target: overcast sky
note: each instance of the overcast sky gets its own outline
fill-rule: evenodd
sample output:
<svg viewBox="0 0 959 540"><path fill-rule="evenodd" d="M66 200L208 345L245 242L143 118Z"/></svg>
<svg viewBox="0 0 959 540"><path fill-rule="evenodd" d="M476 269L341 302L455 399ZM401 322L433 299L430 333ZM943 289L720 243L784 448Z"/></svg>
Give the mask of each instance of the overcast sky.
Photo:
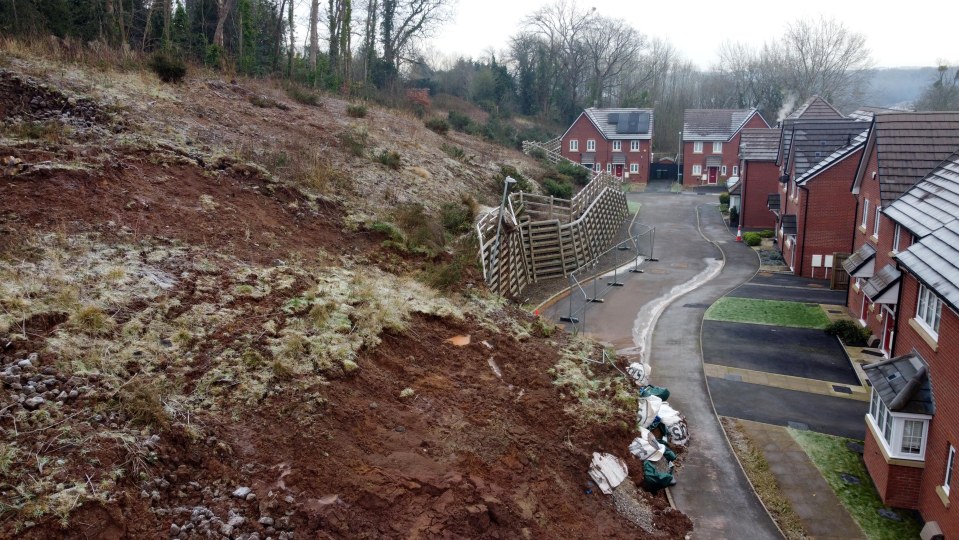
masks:
<svg viewBox="0 0 959 540"><path fill-rule="evenodd" d="M932 66L940 59L959 64L959 0L864 1L858 0L801 0L789 2L743 0L733 1L670 0L661 2L642 2L635 0L580 0L579 5L587 8L595 6L601 15L623 18L644 34L667 39L684 56L704 68L715 64L717 47L726 40L739 41L755 45L774 39L788 22L799 17L832 17L842 22L851 30L864 34L877 67ZM486 50L502 51L507 47L510 37L517 32L524 17L549 2L545 0L458 0L455 6L455 19L432 39L434 52L447 56L465 55L480 58Z"/></svg>

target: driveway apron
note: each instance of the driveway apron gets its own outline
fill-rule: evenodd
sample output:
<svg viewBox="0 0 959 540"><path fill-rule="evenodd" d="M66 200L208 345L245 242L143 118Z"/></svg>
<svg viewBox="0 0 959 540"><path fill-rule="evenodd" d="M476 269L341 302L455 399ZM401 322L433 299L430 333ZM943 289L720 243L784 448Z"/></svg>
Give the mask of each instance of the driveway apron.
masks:
<svg viewBox="0 0 959 540"><path fill-rule="evenodd" d="M734 241L720 220L714 195L705 196L647 193L628 196L643 204L638 221L656 227L655 255L660 261L647 263L645 274L629 274L624 286L610 292L604 304L594 304L588 309L585 332L627 353L643 353L652 367L653 383L671 389L670 404L686 416L692 443L677 474L678 485L670 489L676 506L690 517L694 525L693 537L706 539L781 538L781 534L752 490L725 437L710 400L701 356L700 329L706 308L724 294L752 277L758 268L758 259L752 250ZM547 313L555 319L566 309L561 301ZM722 251L702 236L717 242ZM656 326L647 328L653 320Z"/></svg>

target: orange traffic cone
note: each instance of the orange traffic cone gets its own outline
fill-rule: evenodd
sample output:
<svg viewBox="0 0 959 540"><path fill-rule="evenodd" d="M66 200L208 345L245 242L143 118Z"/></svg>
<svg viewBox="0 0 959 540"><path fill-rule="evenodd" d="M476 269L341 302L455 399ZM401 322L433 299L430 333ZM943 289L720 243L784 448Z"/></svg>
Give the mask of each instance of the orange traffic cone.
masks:
<svg viewBox="0 0 959 540"><path fill-rule="evenodd" d="M738 242L742 242L743 241L742 236L741 226L742 225L738 226L737 233L736 241Z"/></svg>

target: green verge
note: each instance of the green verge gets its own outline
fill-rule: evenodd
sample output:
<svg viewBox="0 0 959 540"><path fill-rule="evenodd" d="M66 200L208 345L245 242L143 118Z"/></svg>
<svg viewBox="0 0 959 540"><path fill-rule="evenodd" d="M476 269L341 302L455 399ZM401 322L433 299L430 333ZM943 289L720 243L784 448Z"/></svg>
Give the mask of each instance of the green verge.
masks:
<svg viewBox="0 0 959 540"><path fill-rule="evenodd" d="M628 211L630 215L634 215L639 211L641 207L641 203L633 201L628 201L627 203L628 207Z"/></svg>
<svg viewBox="0 0 959 540"><path fill-rule="evenodd" d="M749 323L806 328L824 329L830 322L824 311L817 305L792 302L731 297L725 297L720 299L709 308L706 313L706 319L711 320Z"/></svg>
<svg viewBox="0 0 959 540"><path fill-rule="evenodd" d="M899 523L882 517L878 513L884 506L871 480L861 456L849 450L845 445L849 442L863 443L861 441L789 428L788 432L806 452L852 517L870 540L892 540L919 537L921 526L910 514L898 512L902 519ZM853 474L861 480L861 484L847 484L841 479L840 473Z"/></svg>

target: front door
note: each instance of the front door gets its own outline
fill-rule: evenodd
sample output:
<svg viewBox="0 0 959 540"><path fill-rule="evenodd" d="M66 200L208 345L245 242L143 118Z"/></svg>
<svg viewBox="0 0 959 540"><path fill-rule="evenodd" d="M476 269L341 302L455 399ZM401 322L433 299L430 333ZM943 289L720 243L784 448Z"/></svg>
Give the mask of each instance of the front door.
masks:
<svg viewBox="0 0 959 540"><path fill-rule="evenodd" d="M862 303L860 313L860 320L864 325L868 317L867 304L867 298L864 293L862 296Z"/></svg>
<svg viewBox="0 0 959 540"><path fill-rule="evenodd" d="M884 308L884 323L881 350L885 353L887 357L891 356L891 346L895 325L895 321L891 312Z"/></svg>
<svg viewBox="0 0 959 540"><path fill-rule="evenodd" d="M708 167L708 184L713 185L717 184L718 174L718 168L714 167Z"/></svg>
<svg viewBox="0 0 959 540"><path fill-rule="evenodd" d="M616 177L620 177L620 179L623 175L624 169L624 165L620 164L616 164L618 165L615 165L615 173Z"/></svg>

